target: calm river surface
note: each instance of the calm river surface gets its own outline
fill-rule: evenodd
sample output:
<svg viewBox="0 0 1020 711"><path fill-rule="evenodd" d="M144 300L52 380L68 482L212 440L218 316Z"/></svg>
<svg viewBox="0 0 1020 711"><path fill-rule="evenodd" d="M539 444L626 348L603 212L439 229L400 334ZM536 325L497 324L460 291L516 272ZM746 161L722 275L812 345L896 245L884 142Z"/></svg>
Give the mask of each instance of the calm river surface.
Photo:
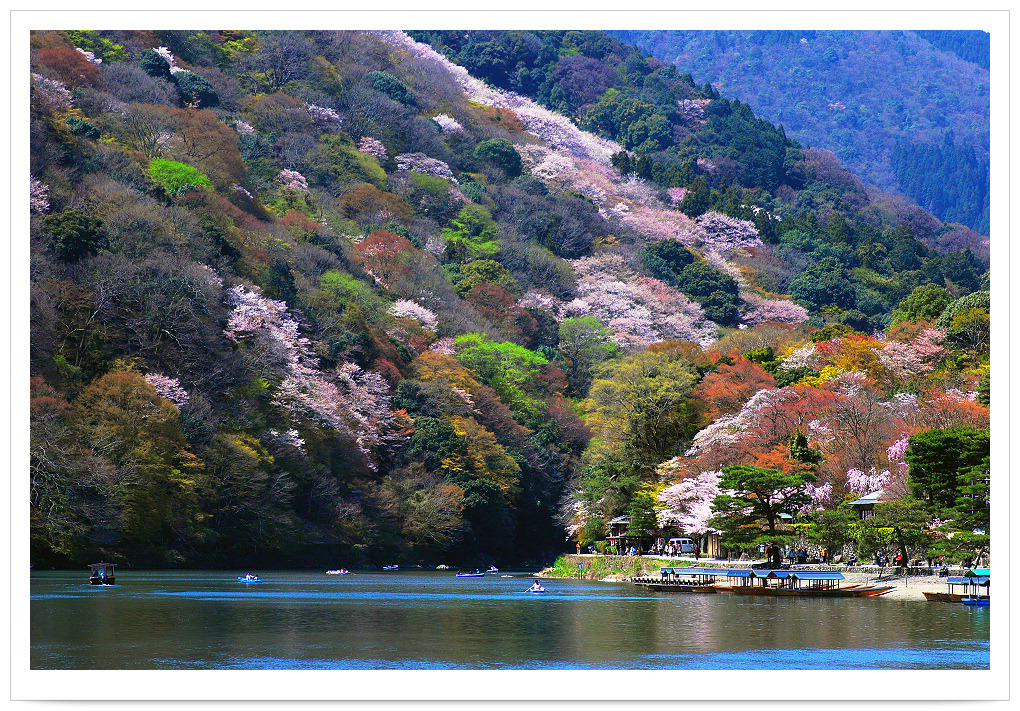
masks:
<svg viewBox="0 0 1020 711"><path fill-rule="evenodd" d="M989 669L989 609L946 603L877 599L756 598L747 596L654 593L629 583L545 580L546 594L526 594L531 578L520 572L511 577L456 578L453 571L361 572L341 577L305 571L263 571L261 585L236 581L245 571L118 571L118 586L90 586L86 573L31 572L31 668L36 669L895 669Z"/></svg>

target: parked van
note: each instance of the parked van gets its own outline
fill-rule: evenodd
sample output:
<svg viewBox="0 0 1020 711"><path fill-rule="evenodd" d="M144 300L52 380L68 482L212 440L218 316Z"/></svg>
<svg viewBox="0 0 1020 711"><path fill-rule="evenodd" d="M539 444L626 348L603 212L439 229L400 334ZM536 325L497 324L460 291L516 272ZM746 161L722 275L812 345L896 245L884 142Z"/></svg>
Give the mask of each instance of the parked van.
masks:
<svg viewBox="0 0 1020 711"><path fill-rule="evenodd" d="M673 538L668 541L669 545L673 546L682 554L691 554L695 553L697 547L693 540L689 538Z"/></svg>

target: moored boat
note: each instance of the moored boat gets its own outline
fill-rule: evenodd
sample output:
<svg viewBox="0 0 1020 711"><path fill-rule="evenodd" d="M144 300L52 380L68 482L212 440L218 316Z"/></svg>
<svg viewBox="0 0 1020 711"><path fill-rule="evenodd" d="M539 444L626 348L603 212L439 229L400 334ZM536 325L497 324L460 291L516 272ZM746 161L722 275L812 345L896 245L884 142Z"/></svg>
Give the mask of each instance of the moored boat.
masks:
<svg viewBox="0 0 1020 711"><path fill-rule="evenodd" d="M246 583L261 583L263 582L258 575L248 573L244 576L238 576L237 579L238 581Z"/></svg>
<svg viewBox="0 0 1020 711"><path fill-rule="evenodd" d="M97 585L115 585L115 570L116 564L106 563L97 563L88 565L91 571L89 580L90 584Z"/></svg>
<svg viewBox="0 0 1020 711"><path fill-rule="evenodd" d="M709 593L716 593L722 590L715 584L717 576L726 575L727 571L723 569L695 568L678 568L666 567L660 569L660 578L633 578L632 582L658 592Z"/></svg>
<svg viewBox="0 0 1020 711"><path fill-rule="evenodd" d="M346 575L350 573L346 568L340 568L342 569L331 570L327 570L325 574L334 575Z"/></svg>
<svg viewBox="0 0 1020 711"><path fill-rule="evenodd" d="M934 592L922 591L926 599L930 601L939 601L977 605L987 605L989 600L990 582L990 569L972 569L967 571L961 576L953 576L947 577L946 581L948 588L948 592ZM974 600L984 600L987 602L965 602L969 599ZM953 588L962 588L963 592L955 592ZM982 596L982 587L985 591Z"/></svg>
<svg viewBox="0 0 1020 711"><path fill-rule="evenodd" d="M387 571L391 571L398 570L399 566L395 564L393 565L384 565L381 570Z"/></svg>
<svg viewBox="0 0 1020 711"><path fill-rule="evenodd" d="M736 594L775 596L812 597L877 597L893 590L895 586L865 586L855 585L840 587L840 581L845 580L844 574L834 571L745 570L727 570L727 575L733 582L730 590Z"/></svg>

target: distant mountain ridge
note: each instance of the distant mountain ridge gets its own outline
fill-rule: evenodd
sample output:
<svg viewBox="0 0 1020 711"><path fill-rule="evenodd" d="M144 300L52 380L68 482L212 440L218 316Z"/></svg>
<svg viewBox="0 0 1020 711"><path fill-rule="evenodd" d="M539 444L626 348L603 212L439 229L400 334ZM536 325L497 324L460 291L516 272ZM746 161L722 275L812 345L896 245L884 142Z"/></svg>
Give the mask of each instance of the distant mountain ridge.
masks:
<svg viewBox="0 0 1020 711"><path fill-rule="evenodd" d="M850 171L879 188L909 195L942 220L961 223L983 234L989 233L987 176L976 196L967 187L975 174L989 175L989 34L975 31L683 31L614 30L608 33L690 73L697 83L709 82L724 94L748 103L756 114L782 125L789 136L803 144L832 150ZM953 205L921 186L923 174L932 175L956 197ZM955 144L951 150L941 150L948 134ZM924 160L910 160L924 146Z"/></svg>

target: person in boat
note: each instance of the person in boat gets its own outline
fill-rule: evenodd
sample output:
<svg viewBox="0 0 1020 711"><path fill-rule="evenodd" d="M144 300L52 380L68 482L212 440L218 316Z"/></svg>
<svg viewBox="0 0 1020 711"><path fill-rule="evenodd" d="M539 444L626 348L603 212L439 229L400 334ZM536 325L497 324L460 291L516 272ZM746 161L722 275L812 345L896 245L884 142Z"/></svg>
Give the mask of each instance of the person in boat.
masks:
<svg viewBox="0 0 1020 711"><path fill-rule="evenodd" d="M529 591L536 592L544 591L544 589L539 582L539 581L535 580L529 590Z"/></svg>

